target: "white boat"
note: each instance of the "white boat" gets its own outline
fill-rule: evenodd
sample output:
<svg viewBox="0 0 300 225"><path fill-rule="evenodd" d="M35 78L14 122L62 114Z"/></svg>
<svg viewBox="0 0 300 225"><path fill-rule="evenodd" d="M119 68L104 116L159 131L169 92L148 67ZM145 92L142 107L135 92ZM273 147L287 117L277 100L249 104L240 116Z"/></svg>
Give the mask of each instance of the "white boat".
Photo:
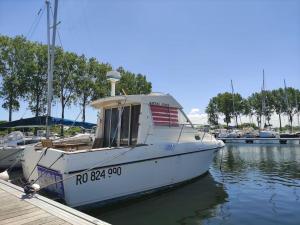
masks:
<svg viewBox="0 0 300 225"><path fill-rule="evenodd" d="M280 135L276 132L272 130L263 130L259 131L259 138L278 138L279 136Z"/></svg>
<svg viewBox="0 0 300 225"><path fill-rule="evenodd" d="M146 95L117 96L100 99L92 103L93 107L99 109L100 113L97 126L96 139L84 144L68 144L66 141L64 146L53 142L47 143L48 147L41 148L29 147L25 149L22 164L25 178L40 185L41 189L49 191L64 199L69 206L80 207L96 203L116 200L145 193L174 185L199 176L207 172L214 157L220 148L224 146L223 142L217 140L211 135L207 133L199 133L193 126L182 110L182 106L171 96L167 94L153 94Z"/></svg>
<svg viewBox="0 0 300 225"><path fill-rule="evenodd" d="M32 145L40 141L40 137L26 137L22 132L18 131L15 131L3 137L0 141L0 168L7 168L11 166L18 167L22 166L21 165L20 160L21 159L22 151L24 150L25 146Z"/></svg>

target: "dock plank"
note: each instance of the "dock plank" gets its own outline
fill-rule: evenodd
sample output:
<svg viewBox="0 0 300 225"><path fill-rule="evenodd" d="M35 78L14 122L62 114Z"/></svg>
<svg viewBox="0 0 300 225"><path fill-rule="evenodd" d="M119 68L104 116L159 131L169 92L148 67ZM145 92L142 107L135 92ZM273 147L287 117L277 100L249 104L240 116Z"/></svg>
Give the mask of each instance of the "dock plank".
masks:
<svg viewBox="0 0 300 225"><path fill-rule="evenodd" d="M23 189L17 186L7 182L0 180L0 200L1 204L0 211L0 225L10 224L11 225L18 225L22 224L29 225L29 224L36 225L42 224L51 225L66 225L73 224L92 225L90 224L99 225L109 225L109 224L98 219L90 216L81 212L44 197L37 194L33 196L29 197L24 194Z"/></svg>

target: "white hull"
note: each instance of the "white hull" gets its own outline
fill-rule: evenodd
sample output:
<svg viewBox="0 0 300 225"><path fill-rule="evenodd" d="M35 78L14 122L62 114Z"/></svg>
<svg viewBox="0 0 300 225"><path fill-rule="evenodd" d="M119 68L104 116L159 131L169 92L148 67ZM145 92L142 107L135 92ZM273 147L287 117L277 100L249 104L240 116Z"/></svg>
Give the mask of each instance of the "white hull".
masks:
<svg viewBox="0 0 300 225"><path fill-rule="evenodd" d="M0 168L6 169L8 168L14 164L14 167L21 167L21 163L20 160L19 160L24 149L24 147L20 146L16 147L0 147Z"/></svg>
<svg viewBox="0 0 300 225"><path fill-rule="evenodd" d="M45 169L61 155L60 151L53 152L49 153L47 162L42 160L40 161L38 169L43 176L38 182L42 187L50 183L64 179L63 183L59 183L48 187L48 190L54 192L64 199L69 206L76 207L116 199L149 191L178 183L194 178L203 174L208 170L215 154L220 147L214 146L202 146L194 144L178 144L171 149L163 150L162 145L158 146L144 146L133 149L126 148L110 150L102 150L90 152L76 153L65 154L58 164L49 170ZM25 150L25 160L29 157L33 159L34 150ZM108 163L102 163L95 169L85 172L84 170L102 161ZM32 168L25 168L23 164L24 174L28 176ZM36 170L31 179L35 179L38 175ZM36 153L35 159L38 161L40 153Z"/></svg>

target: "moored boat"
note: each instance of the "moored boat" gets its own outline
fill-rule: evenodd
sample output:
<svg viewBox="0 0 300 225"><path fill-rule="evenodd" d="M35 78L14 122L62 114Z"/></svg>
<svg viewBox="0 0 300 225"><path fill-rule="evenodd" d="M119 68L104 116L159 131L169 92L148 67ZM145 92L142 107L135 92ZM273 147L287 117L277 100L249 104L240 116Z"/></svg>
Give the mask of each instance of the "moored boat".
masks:
<svg viewBox="0 0 300 225"><path fill-rule="evenodd" d="M146 95L116 96L97 100L91 104L101 112L97 126L96 138L92 142L80 145L65 145L65 147L51 141L47 143L47 147L40 149L29 147L25 149L22 164L25 178L34 183L40 184L41 189L49 191L64 199L67 204L73 207L81 207L100 202L103 203L141 194L173 185L199 176L207 172L215 154L224 144L207 133L200 134L193 126L182 110L182 106L171 96L167 94L153 94Z"/></svg>

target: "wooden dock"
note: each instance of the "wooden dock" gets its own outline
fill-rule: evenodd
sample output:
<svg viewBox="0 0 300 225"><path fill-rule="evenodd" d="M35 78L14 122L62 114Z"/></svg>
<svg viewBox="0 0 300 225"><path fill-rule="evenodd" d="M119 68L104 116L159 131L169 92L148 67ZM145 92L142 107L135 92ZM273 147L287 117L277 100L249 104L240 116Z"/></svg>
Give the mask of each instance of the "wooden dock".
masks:
<svg viewBox="0 0 300 225"><path fill-rule="evenodd" d="M11 225L17 225L24 224L37 225L41 224L52 225L78 224L87 225L109 225L109 224L98 219L59 203L37 194L30 198L25 195L22 188L8 182L0 180L0 225L8 224Z"/></svg>

